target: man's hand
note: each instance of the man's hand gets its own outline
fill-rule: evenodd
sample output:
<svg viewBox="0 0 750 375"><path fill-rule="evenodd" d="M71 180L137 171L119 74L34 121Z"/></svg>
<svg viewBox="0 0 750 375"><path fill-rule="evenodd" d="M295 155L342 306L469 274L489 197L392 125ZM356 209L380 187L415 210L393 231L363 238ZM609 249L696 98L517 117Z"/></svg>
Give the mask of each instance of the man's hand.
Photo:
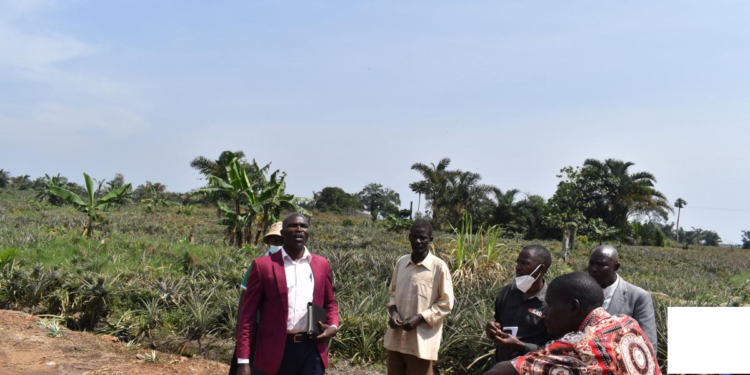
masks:
<svg viewBox="0 0 750 375"><path fill-rule="evenodd" d="M415 315L406 320L403 325L403 328L405 331L409 331L415 328L420 324L425 321L422 315L420 314L415 314Z"/></svg>
<svg viewBox="0 0 750 375"><path fill-rule="evenodd" d="M314 338L316 340L324 340L329 339L335 336L337 332L337 328L327 324L325 324L320 321L317 322L323 331L323 332Z"/></svg>
<svg viewBox="0 0 750 375"><path fill-rule="evenodd" d="M495 335L491 337L492 340L504 349L509 350L515 350L520 351L525 348L525 343L519 340L515 337L501 330L497 331Z"/></svg>
<svg viewBox="0 0 750 375"><path fill-rule="evenodd" d="M239 364L238 367L237 375L251 375L250 365L248 364Z"/></svg>
<svg viewBox="0 0 750 375"><path fill-rule="evenodd" d="M402 319L395 308L392 308L390 313L390 317L388 322L389 326L393 329L402 328L404 324L403 320Z"/></svg>
<svg viewBox="0 0 750 375"><path fill-rule="evenodd" d="M500 323L491 321L487 323L486 327L486 331L487 337L494 341L494 336L495 336L497 332L502 332L502 327Z"/></svg>

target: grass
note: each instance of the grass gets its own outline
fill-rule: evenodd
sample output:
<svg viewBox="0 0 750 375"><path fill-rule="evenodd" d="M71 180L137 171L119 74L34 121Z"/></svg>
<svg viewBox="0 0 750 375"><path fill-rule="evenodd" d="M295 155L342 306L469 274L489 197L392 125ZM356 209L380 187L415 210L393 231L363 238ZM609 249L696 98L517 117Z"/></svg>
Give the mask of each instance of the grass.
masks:
<svg viewBox="0 0 750 375"><path fill-rule="evenodd" d="M95 233L108 235L88 240L80 236L85 217L73 209L28 203L29 193L5 190L0 196L0 307L24 309L35 313L57 315L68 328L112 333L133 348L140 346L189 356L198 355L228 363L232 352L240 281L249 263L266 249L249 246L240 249L227 246L214 208L195 206L190 215L178 214L176 208L161 208L146 214L137 204L106 215L108 219ZM364 217L342 217L326 214L314 216L309 249L330 259L342 323L338 336L332 341L331 355L341 361L383 369L387 352L382 346L387 320L385 307L393 265L398 257L409 252L407 233L394 233ZM480 374L491 365L492 344L483 335L485 323L493 317L493 301L498 290L513 279L513 269L519 249L531 241L468 237L457 239L454 233L435 232L434 250L454 271L455 309L446 319L437 369L444 374ZM667 306L712 306L748 304L750 251L736 249L692 247L688 249L620 246L621 277L652 292L656 309L660 365L665 373L667 362ZM585 271L590 248L579 245L567 262L555 261L546 280L571 271ZM547 247L558 258L562 247L559 241L533 241ZM457 240L465 250L459 261Z"/></svg>

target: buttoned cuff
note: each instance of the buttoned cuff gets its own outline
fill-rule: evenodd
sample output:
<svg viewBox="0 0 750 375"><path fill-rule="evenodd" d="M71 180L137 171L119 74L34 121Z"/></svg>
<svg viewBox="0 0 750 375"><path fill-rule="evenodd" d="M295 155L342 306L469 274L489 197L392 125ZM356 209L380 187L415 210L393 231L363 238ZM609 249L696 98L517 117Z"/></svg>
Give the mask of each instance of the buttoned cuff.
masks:
<svg viewBox="0 0 750 375"><path fill-rule="evenodd" d="M237 363L240 364L250 364L249 359L237 358Z"/></svg>

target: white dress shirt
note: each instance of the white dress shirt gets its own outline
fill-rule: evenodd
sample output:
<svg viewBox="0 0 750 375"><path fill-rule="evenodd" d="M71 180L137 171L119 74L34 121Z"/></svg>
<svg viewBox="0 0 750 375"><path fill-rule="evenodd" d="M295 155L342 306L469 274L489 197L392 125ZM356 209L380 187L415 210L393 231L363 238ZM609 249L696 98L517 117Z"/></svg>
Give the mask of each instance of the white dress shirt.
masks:
<svg viewBox="0 0 750 375"><path fill-rule="evenodd" d="M288 291L287 333L299 333L307 331L308 303L313 302L314 283L314 279L311 267L312 254L306 248L301 258L296 261L292 260L283 247L281 249Z"/></svg>
<svg viewBox="0 0 750 375"><path fill-rule="evenodd" d="M611 285L603 289L604 299L603 305L602 307L606 310L607 310L616 290L619 284L620 278L618 274L615 282Z"/></svg>

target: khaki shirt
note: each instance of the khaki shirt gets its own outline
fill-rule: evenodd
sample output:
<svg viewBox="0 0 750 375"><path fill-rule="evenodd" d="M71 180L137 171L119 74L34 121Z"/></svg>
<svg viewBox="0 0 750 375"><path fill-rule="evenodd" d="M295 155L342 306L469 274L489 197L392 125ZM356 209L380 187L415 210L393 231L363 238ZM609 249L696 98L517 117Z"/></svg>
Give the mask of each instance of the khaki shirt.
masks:
<svg viewBox="0 0 750 375"><path fill-rule="evenodd" d="M412 261L411 254L400 257L395 265L390 290L390 297L387 308L395 305L403 321L417 314L422 314L426 323L419 324L416 328L410 331L405 331L401 328L395 329L388 328L384 340L384 345L386 349L412 355L422 359L437 360L442 333L443 318L449 314L454 304L453 286L450 271L444 261L430 254L421 262L415 265Z"/></svg>

